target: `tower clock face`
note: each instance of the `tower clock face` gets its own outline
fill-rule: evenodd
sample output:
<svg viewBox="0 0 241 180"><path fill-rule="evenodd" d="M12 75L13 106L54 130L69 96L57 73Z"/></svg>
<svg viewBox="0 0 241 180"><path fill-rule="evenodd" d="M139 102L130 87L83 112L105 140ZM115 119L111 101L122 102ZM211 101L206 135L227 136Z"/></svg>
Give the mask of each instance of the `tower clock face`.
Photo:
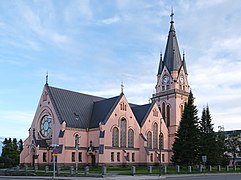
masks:
<svg viewBox="0 0 241 180"><path fill-rule="evenodd" d="M44 116L41 121L40 126L40 131L42 136L45 137L46 137L50 134L52 126L52 121L50 117L48 116Z"/></svg>
<svg viewBox="0 0 241 180"><path fill-rule="evenodd" d="M169 76L165 75L164 75L162 79L163 84L164 83L168 83L169 81Z"/></svg>
<svg viewBox="0 0 241 180"><path fill-rule="evenodd" d="M180 78L180 82L183 83L184 81L184 77L182 75Z"/></svg>

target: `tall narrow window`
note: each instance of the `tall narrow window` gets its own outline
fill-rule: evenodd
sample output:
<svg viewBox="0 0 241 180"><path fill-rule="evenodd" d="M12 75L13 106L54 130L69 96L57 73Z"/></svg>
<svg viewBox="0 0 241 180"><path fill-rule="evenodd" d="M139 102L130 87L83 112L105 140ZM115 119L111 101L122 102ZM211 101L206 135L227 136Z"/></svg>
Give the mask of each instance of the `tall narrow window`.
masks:
<svg viewBox="0 0 241 180"><path fill-rule="evenodd" d="M117 161L120 162L120 152L117 152Z"/></svg>
<svg viewBox="0 0 241 180"><path fill-rule="evenodd" d="M127 153L126 157L127 161L130 161L130 153Z"/></svg>
<svg viewBox="0 0 241 180"><path fill-rule="evenodd" d="M153 162L153 153L151 153L150 156L150 161Z"/></svg>
<svg viewBox="0 0 241 180"><path fill-rule="evenodd" d="M171 106L167 105L167 127L171 126L170 125L170 107Z"/></svg>
<svg viewBox="0 0 241 180"><path fill-rule="evenodd" d="M114 127L112 131L112 147L118 147L119 145L119 131L117 127Z"/></svg>
<svg viewBox="0 0 241 180"><path fill-rule="evenodd" d="M129 148L133 148L134 146L134 132L131 128L128 132L128 146Z"/></svg>
<svg viewBox="0 0 241 180"><path fill-rule="evenodd" d="M147 147L151 149L152 149L152 133L149 131L147 134Z"/></svg>
<svg viewBox="0 0 241 180"><path fill-rule="evenodd" d="M114 159L114 152L111 152L111 160L113 163Z"/></svg>
<svg viewBox="0 0 241 180"><path fill-rule="evenodd" d="M72 162L75 162L75 152L72 152Z"/></svg>
<svg viewBox="0 0 241 180"><path fill-rule="evenodd" d="M45 151L43 154L43 162L47 162L47 153Z"/></svg>
<svg viewBox="0 0 241 180"><path fill-rule="evenodd" d="M122 118L124 119L121 119L120 126L120 143L121 147L126 147L126 128L127 124L126 119Z"/></svg>
<svg viewBox="0 0 241 180"><path fill-rule="evenodd" d="M153 147L154 149L158 149L158 125L159 124L155 123L153 125Z"/></svg>
<svg viewBox="0 0 241 180"><path fill-rule="evenodd" d="M162 162L165 162L165 154L162 154Z"/></svg>
<svg viewBox="0 0 241 180"><path fill-rule="evenodd" d="M165 115L166 115L165 110L165 103L163 101L162 106L162 115L165 122L166 122Z"/></svg>
<svg viewBox="0 0 241 180"><path fill-rule="evenodd" d="M82 162L82 152L79 152L79 157L78 155L79 161L80 162Z"/></svg>
<svg viewBox="0 0 241 180"><path fill-rule="evenodd" d="M160 149L164 149L164 145L163 144L164 142L163 137L163 133L160 133L159 138L159 147Z"/></svg>
<svg viewBox="0 0 241 180"><path fill-rule="evenodd" d="M135 162L135 153L132 153L132 162Z"/></svg>

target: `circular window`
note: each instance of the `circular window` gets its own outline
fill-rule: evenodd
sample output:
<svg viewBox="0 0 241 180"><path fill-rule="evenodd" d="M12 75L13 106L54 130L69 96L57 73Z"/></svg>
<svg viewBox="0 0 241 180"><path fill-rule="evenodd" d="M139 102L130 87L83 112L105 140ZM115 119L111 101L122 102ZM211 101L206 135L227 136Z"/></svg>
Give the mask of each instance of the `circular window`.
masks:
<svg viewBox="0 0 241 180"><path fill-rule="evenodd" d="M52 122L50 117L48 116L44 116L41 121L40 126L40 130L41 134L43 137L47 137L50 133L51 132Z"/></svg>

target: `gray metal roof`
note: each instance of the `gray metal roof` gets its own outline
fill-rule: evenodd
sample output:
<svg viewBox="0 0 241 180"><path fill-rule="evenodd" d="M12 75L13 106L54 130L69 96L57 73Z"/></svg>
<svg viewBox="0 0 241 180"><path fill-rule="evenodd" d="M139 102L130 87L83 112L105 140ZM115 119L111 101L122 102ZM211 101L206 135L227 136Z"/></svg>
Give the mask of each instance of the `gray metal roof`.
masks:
<svg viewBox="0 0 241 180"><path fill-rule="evenodd" d="M107 99L102 100L94 103L94 105L92 115L90 122L90 124L89 128L91 128L98 127L100 122L104 123L106 122L116 106L123 94L119 95L121 96L118 96Z"/></svg>
<svg viewBox="0 0 241 180"><path fill-rule="evenodd" d="M99 127L99 123L105 124L120 100L124 96L123 92L118 96L110 98L104 98L71 91L49 86L46 84L45 86L49 94L52 103L57 114L58 118L61 124L65 120L67 127L80 128L94 128ZM139 125L141 126L145 123L146 118L154 104L153 102L152 104L140 105L133 104L129 104L137 120ZM59 135L61 138L64 134L64 132L60 132Z"/></svg>
<svg viewBox="0 0 241 180"><path fill-rule="evenodd" d="M152 107L154 103L150 104L140 105L138 105L131 107L134 114L138 123L140 126L141 127L142 127L146 119L146 117L149 113L149 112Z"/></svg>
<svg viewBox="0 0 241 180"><path fill-rule="evenodd" d="M181 56L180 53L179 48L175 31L173 23L171 23L170 29L167 42L166 48L164 56L164 61L163 59L164 64L168 69L170 71L177 70L177 72L180 68L182 64Z"/></svg>
<svg viewBox="0 0 241 180"><path fill-rule="evenodd" d="M67 127L80 128L89 128L90 124L90 121L94 104L95 102L100 101L105 99L103 98L89 95L76 92L57 88L49 86L46 83L46 88L49 94L57 115L60 122L61 124L64 120L65 121Z"/></svg>

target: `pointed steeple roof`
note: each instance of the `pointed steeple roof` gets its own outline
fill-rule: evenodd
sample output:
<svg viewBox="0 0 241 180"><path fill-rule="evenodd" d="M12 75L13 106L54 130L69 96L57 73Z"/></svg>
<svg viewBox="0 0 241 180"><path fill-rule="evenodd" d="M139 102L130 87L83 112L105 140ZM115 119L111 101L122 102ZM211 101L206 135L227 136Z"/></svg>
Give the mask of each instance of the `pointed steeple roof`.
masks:
<svg viewBox="0 0 241 180"><path fill-rule="evenodd" d="M158 71L158 75L162 75L161 74L163 67L162 54L161 52L160 55L160 59Z"/></svg>
<svg viewBox="0 0 241 180"><path fill-rule="evenodd" d="M185 59L185 52L183 52L183 59L182 64L185 74L189 74L187 72L187 69Z"/></svg>
<svg viewBox="0 0 241 180"><path fill-rule="evenodd" d="M174 22L173 18L174 14L172 11L171 15L170 28L167 43L164 56L163 65L163 66L165 65L168 69L170 71L176 70L178 71L182 65L182 62L180 53L179 48L175 31L174 24Z"/></svg>

